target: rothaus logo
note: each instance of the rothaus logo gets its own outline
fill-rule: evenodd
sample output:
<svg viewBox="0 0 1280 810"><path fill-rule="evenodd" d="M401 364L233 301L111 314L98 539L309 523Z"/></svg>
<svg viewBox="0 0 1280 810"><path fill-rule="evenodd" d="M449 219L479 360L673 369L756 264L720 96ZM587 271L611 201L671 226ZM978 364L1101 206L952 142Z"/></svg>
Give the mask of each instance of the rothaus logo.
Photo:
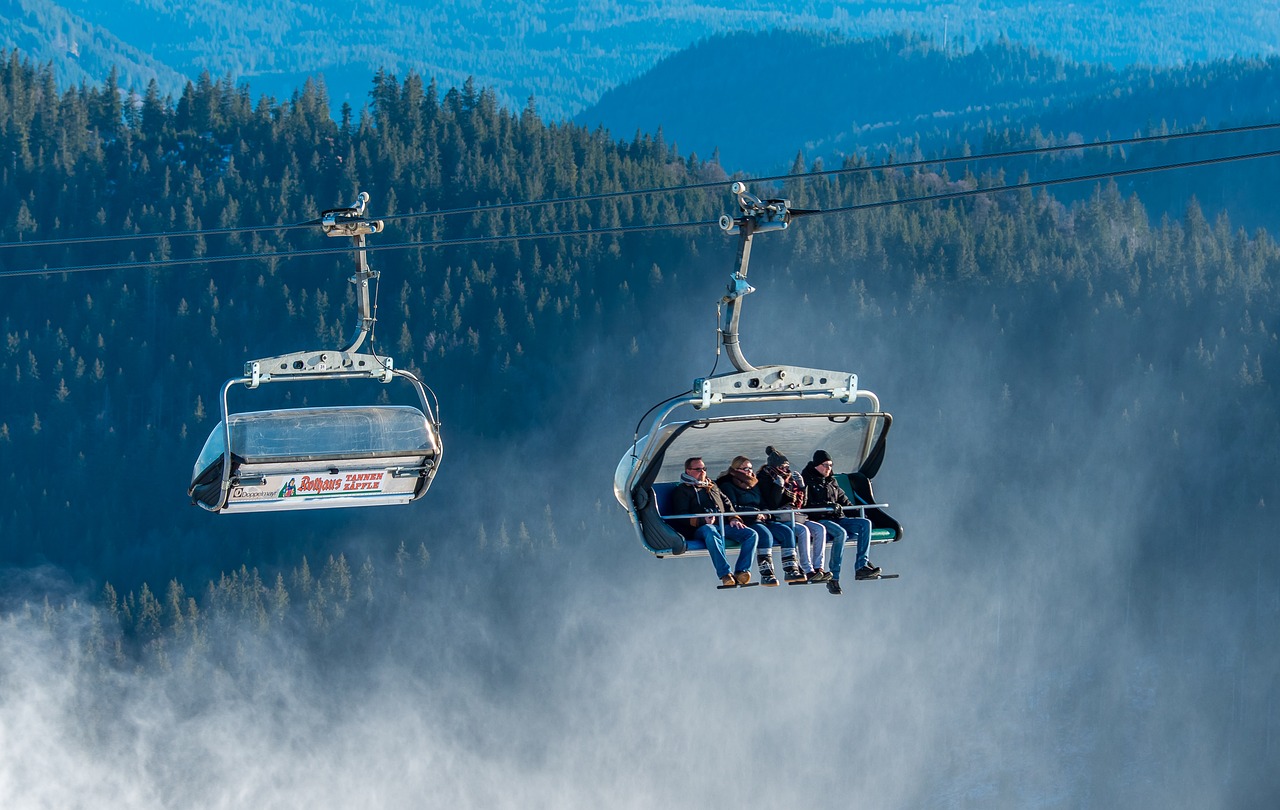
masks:
<svg viewBox="0 0 1280 810"><path fill-rule="evenodd" d="M369 473L352 473L341 476L310 476L292 477L282 486L277 495L278 498L286 498L304 494L319 495L359 492L380 492L385 472L371 472Z"/></svg>

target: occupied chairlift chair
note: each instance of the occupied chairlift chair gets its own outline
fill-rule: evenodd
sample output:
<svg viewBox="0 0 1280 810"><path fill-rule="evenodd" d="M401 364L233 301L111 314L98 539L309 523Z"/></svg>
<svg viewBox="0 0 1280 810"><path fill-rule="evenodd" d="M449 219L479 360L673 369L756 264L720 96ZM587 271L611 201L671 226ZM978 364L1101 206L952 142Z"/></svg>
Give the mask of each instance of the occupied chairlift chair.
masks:
<svg viewBox="0 0 1280 810"><path fill-rule="evenodd" d="M753 233L786 229L792 217L814 212L790 209L789 200L762 200L748 193L743 183L732 184L741 213L738 218L722 217L720 224L727 233L739 235L737 267L722 302L726 307L720 340L736 371L696 380L692 391L650 409L653 415L616 468L614 494L627 513L641 543L655 556L706 556L702 542L687 540L666 521L686 518L667 509L687 457L701 456L711 472L725 469L736 454L763 457L765 446L773 445L797 460L792 467L798 471L814 449L826 449L847 472L835 476L862 514L872 521L872 543L896 542L903 537L902 527L873 496L871 484L883 461L891 415L881 411L877 395L858 388L857 374L787 365L752 366L743 356L738 339L742 297L754 291L746 282ZM770 403L787 410L761 412L755 405ZM716 415L693 416L685 410L717 411ZM857 407L864 400L870 407Z"/></svg>

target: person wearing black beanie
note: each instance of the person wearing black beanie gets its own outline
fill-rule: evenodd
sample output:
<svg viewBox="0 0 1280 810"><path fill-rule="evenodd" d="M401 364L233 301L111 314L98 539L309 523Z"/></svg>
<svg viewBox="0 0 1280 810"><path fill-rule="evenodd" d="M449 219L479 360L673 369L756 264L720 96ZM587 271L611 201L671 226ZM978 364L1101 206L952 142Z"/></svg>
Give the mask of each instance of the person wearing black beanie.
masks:
<svg viewBox="0 0 1280 810"><path fill-rule="evenodd" d="M857 550L855 578L859 580L877 578L882 570L871 564L868 555L872 529L870 520L864 517L846 516L844 509L855 507L833 476L834 461L826 450L817 450L802 474L806 487L806 500L810 508L824 508L825 511L815 513L810 516L825 527L831 540L830 568L831 578L827 583L829 592L836 596L843 592L839 580L845 542L851 536L855 537Z"/></svg>
<svg viewBox="0 0 1280 810"><path fill-rule="evenodd" d="M766 466L772 467L776 469L790 464L787 456L778 451L772 446L766 446Z"/></svg>
<svg viewBox="0 0 1280 810"><path fill-rule="evenodd" d="M770 510L798 510L776 513L777 525L788 527L794 535L794 548L783 547L782 559L785 581L790 584L824 581L821 570L815 570L812 560L817 559L817 569L821 568L823 550L826 538L825 528L813 521L809 521L803 511L805 488L799 473L792 470L787 456L771 446L765 448L767 463L759 472L759 486L763 505Z"/></svg>

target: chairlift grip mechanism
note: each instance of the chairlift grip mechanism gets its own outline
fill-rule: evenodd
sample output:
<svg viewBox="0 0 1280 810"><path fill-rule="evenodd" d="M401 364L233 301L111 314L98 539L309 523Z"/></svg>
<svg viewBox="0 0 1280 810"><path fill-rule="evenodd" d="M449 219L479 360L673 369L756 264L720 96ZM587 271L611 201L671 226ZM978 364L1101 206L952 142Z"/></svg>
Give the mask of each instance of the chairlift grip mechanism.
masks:
<svg viewBox="0 0 1280 810"><path fill-rule="evenodd" d="M745 182L737 181L731 185L731 191L737 198L740 214L736 219L723 214L719 220L721 228L731 235L739 234L745 224L750 223L750 233L777 230L784 230L789 227L792 216L790 200L778 198L762 199L748 192Z"/></svg>

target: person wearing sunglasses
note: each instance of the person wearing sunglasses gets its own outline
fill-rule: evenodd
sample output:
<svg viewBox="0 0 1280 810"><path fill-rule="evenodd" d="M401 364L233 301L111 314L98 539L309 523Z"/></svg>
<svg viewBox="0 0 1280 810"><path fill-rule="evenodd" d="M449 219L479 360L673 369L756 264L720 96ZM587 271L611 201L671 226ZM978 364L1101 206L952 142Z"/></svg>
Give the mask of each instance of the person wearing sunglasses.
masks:
<svg viewBox="0 0 1280 810"><path fill-rule="evenodd" d="M777 522L792 529L798 554L797 570L787 568L784 550L784 574L788 584L803 584L807 582L825 582L832 576L822 569L826 531L823 525L808 518L803 511L775 515ZM769 445L765 450L767 463L759 472L760 488L765 508L772 510L788 509L799 510L805 507L805 484L799 472L792 469L788 457Z"/></svg>
<svg viewBox="0 0 1280 810"><path fill-rule="evenodd" d="M681 483L671 492L671 514L695 516L674 518L667 522L686 539L703 541L707 549L723 588L749 584L751 562L757 546L758 535L737 517L723 515L736 511L730 501L708 477L704 460L698 456L685 460ZM741 545L732 572L726 554L726 538Z"/></svg>
<svg viewBox="0 0 1280 810"><path fill-rule="evenodd" d="M729 468L715 481L721 490L731 500L746 526L758 535L757 558L762 586L776 586L780 583L773 572L772 549L775 544L780 545L785 578L789 581L806 581L796 562L796 534L790 525L777 521L775 515L768 513L760 480L754 473L752 460L745 456L737 456L732 461Z"/></svg>
<svg viewBox="0 0 1280 810"><path fill-rule="evenodd" d="M802 473L806 486L806 498L810 509L824 508L825 511L812 513L812 517L825 527L831 539L830 570L831 578L827 583L829 592L836 595L842 593L839 579L845 542L851 534L856 538L857 552L854 577L859 580L876 578L882 570L871 564L868 557L872 524L864 517L845 516L844 509L854 505L834 478L832 457L824 450L817 450Z"/></svg>

